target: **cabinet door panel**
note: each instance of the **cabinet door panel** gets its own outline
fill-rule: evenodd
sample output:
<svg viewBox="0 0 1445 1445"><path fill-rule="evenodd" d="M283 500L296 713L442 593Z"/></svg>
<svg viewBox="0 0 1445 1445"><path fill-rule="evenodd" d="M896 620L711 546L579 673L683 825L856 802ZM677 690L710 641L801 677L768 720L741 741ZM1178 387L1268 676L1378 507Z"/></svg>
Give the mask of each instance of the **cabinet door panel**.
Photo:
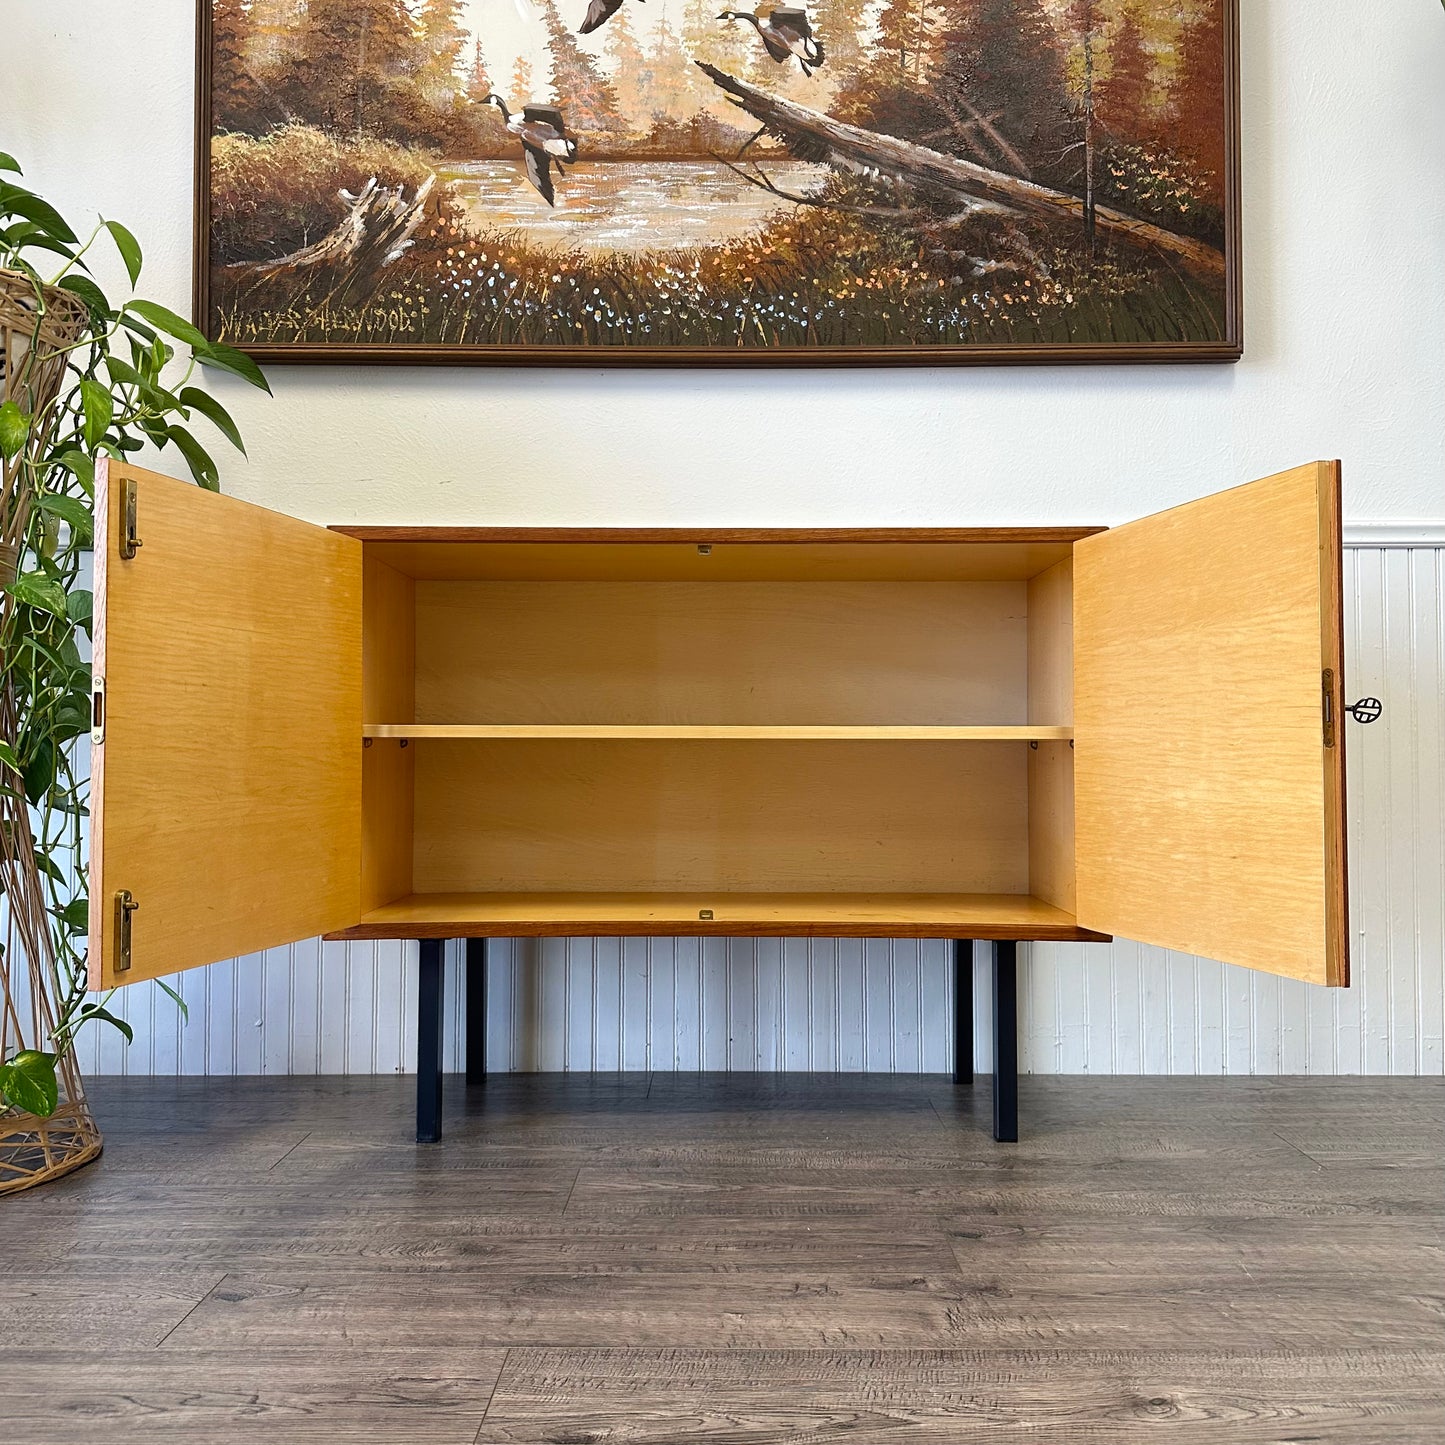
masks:
<svg viewBox="0 0 1445 1445"><path fill-rule="evenodd" d="M113 463L97 472L95 675L104 681L103 723L93 748L89 981L94 989L155 977L350 925L360 917L361 544L315 526L161 476ZM135 483L140 550L124 559L122 486ZM130 967L118 972L118 893L132 896Z"/></svg>
<svg viewBox="0 0 1445 1445"><path fill-rule="evenodd" d="M1075 548L1075 740L1078 920L1085 927L1327 985L1348 983L1344 864L1340 521L1338 463L1313 463L1080 541ZM1334 744L1325 745L1322 683L1331 674Z"/></svg>

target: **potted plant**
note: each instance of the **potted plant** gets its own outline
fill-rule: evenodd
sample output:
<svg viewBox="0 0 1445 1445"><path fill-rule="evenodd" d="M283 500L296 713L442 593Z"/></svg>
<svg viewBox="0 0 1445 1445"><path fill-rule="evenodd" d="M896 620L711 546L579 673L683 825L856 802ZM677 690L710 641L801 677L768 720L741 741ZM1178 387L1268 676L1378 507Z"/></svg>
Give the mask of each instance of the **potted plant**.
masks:
<svg viewBox="0 0 1445 1445"><path fill-rule="evenodd" d="M184 319L157 303L134 297L114 306L90 272L88 257L99 242L115 246L133 289L143 267L141 248L126 227L102 218L83 241L52 205L19 183L15 158L0 152L0 640L0 886L5 902L0 954L0 1194L74 1169L100 1152L101 1136L88 1109L72 1052L77 1031L87 1023L110 1025L130 1040L130 1027L86 991L87 882L86 877L87 758L81 742L90 727L91 592L85 587L94 511L95 460L102 455L122 458L147 446L178 451L199 486L217 488L218 467L190 424L198 417L243 451L239 430L221 403L194 383L197 365L222 367L269 391L255 362L231 348L210 342Z"/></svg>

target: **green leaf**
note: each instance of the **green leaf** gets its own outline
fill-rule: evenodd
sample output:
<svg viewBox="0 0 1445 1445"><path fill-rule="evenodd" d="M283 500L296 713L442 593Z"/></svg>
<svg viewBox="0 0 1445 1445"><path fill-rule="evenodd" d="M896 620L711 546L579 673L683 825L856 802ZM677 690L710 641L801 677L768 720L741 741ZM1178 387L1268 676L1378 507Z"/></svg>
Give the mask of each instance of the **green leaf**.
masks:
<svg viewBox="0 0 1445 1445"><path fill-rule="evenodd" d="M18 174L22 173L21 167L11 154L4 152L0 152L0 171L9 171Z"/></svg>
<svg viewBox="0 0 1445 1445"><path fill-rule="evenodd" d="M214 491L219 489L219 474L216 465L204 448L189 432L178 426L170 426L167 430L168 437L181 451L196 482L203 488Z"/></svg>
<svg viewBox="0 0 1445 1445"><path fill-rule="evenodd" d="M61 584L38 572L30 572L19 575L14 581L7 585L5 590L22 602L63 619L66 617L66 594Z"/></svg>
<svg viewBox="0 0 1445 1445"><path fill-rule="evenodd" d="M69 901L63 908L56 910L56 915L72 933L80 934L88 931L88 900L84 898L76 898Z"/></svg>
<svg viewBox="0 0 1445 1445"><path fill-rule="evenodd" d="M269 383L258 365L246 354L221 342L208 343L204 350L197 349L197 355L203 366L213 366L237 374L254 386L271 394Z"/></svg>
<svg viewBox="0 0 1445 1445"><path fill-rule="evenodd" d="M0 453L7 459L17 455L25 444L28 435L29 417L13 400L6 400L0 407Z"/></svg>
<svg viewBox="0 0 1445 1445"><path fill-rule="evenodd" d="M77 450L68 450L51 458L51 465L63 468L75 476L80 485L87 495L93 498L95 490L93 461Z"/></svg>
<svg viewBox="0 0 1445 1445"><path fill-rule="evenodd" d="M209 350L210 345L202 333L190 323L160 304L146 300L131 300L123 310L136 314L155 327L200 352Z"/></svg>
<svg viewBox="0 0 1445 1445"><path fill-rule="evenodd" d="M0 202L10 213L23 216L41 226L45 233L59 241L74 243L79 239L54 207L39 197L19 188L7 186Z"/></svg>
<svg viewBox="0 0 1445 1445"><path fill-rule="evenodd" d="M57 493L45 493L36 498L36 505L40 510L60 518L69 524L76 539L82 543L90 537L93 523L89 508L77 498Z"/></svg>
<svg viewBox="0 0 1445 1445"><path fill-rule="evenodd" d="M0 762L17 773L21 770L19 760L10 744L0 740Z"/></svg>
<svg viewBox="0 0 1445 1445"><path fill-rule="evenodd" d="M157 986L175 1002L180 1012L183 1021L188 1021L189 1016L187 1003L174 988L162 979L154 979Z"/></svg>
<svg viewBox="0 0 1445 1445"><path fill-rule="evenodd" d="M70 274L60 280L59 287L79 297L90 310L93 319L102 322L109 317L111 310L110 303L98 285L86 276Z"/></svg>
<svg viewBox="0 0 1445 1445"><path fill-rule="evenodd" d="M56 1074L56 1055L36 1050L26 1050L19 1053L0 1069L0 1092L16 1107L42 1117L49 1117L58 1105L58 1082Z"/></svg>
<svg viewBox="0 0 1445 1445"><path fill-rule="evenodd" d="M109 390L99 382L90 377L79 382L84 415L83 434L87 445L93 449L97 447L106 434L114 415L114 400Z"/></svg>
<svg viewBox="0 0 1445 1445"><path fill-rule="evenodd" d="M40 803L55 780L56 766L55 748L49 738L43 738L38 743L31 758L21 771L26 797L32 804Z"/></svg>
<svg viewBox="0 0 1445 1445"><path fill-rule="evenodd" d="M154 340L156 336L155 330L136 318L129 315L124 308L119 315L119 323L128 330L148 341Z"/></svg>
<svg viewBox="0 0 1445 1445"><path fill-rule="evenodd" d="M199 411L211 421L233 445L238 450L244 455L245 449L239 430L229 414L219 401L199 388L187 386L180 391L178 399L181 405Z"/></svg>
<svg viewBox="0 0 1445 1445"><path fill-rule="evenodd" d="M152 378L157 380L164 368L175 355L175 350L165 343L161 338L157 337L152 343L146 354L146 360L147 368Z"/></svg>
<svg viewBox="0 0 1445 1445"><path fill-rule="evenodd" d="M46 235L37 228L32 228L36 233L25 238L21 244L25 249L42 250L56 254L83 266L84 262L78 258L75 248Z"/></svg>
<svg viewBox="0 0 1445 1445"><path fill-rule="evenodd" d="M103 359L113 382L120 384L143 386L148 384L146 378L134 367L116 355L108 355Z"/></svg>
<svg viewBox="0 0 1445 1445"><path fill-rule="evenodd" d="M61 884L67 884L66 876L52 859L37 849L33 855L36 868L42 874Z"/></svg>
<svg viewBox="0 0 1445 1445"><path fill-rule="evenodd" d="M133 1029L126 1021L116 1016L100 1004L91 1004L84 1007L78 1012L71 1030L86 1022L97 1021L109 1023L122 1033L128 1043L133 1042Z"/></svg>
<svg viewBox="0 0 1445 1445"><path fill-rule="evenodd" d="M126 267L131 285L134 286L139 277L142 267L142 254L140 246L133 234L124 225L114 221L103 222L110 233Z"/></svg>
<svg viewBox="0 0 1445 1445"><path fill-rule="evenodd" d="M66 610L68 619L73 623L88 628L93 616L93 593L87 589L74 589L66 595Z"/></svg>

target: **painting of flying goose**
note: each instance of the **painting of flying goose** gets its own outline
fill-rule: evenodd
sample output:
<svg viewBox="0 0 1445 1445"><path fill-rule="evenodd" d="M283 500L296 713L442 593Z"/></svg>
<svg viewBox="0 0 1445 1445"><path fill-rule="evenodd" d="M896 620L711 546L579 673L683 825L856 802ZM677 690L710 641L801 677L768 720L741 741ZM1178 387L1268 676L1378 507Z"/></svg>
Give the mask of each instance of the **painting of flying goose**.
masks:
<svg viewBox="0 0 1445 1445"><path fill-rule="evenodd" d="M1239 0L739 0L416 0L199 0L195 321L205 333L268 362L772 365L1228 362L1242 355L1238 102Z"/></svg>

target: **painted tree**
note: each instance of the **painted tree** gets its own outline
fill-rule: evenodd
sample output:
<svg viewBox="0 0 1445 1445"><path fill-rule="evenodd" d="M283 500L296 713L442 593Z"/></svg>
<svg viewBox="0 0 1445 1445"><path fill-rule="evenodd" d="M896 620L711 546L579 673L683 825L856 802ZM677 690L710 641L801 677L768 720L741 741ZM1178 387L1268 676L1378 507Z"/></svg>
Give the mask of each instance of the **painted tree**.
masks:
<svg viewBox="0 0 1445 1445"><path fill-rule="evenodd" d="M745 22L725 22L718 18L719 10L735 8L730 4L722 5L704 0L685 0L680 37L682 47L691 60L709 63L733 75L740 75L751 59L757 41L755 33ZM694 87L701 97L710 99L707 92L717 89L698 74L704 85Z"/></svg>
<svg viewBox="0 0 1445 1445"><path fill-rule="evenodd" d="M420 36L420 56L417 72L422 94L430 104L440 110L452 109L456 104L459 90L459 71L468 33L461 23L463 0L424 0L416 14Z"/></svg>
<svg viewBox="0 0 1445 1445"><path fill-rule="evenodd" d="M334 133L377 132L409 138L415 124L412 115L398 116L396 102L404 80L414 72L417 57L411 16L402 0L309 0L298 28L298 51L286 91L292 111Z"/></svg>
<svg viewBox="0 0 1445 1445"><path fill-rule="evenodd" d="M486 62L480 38L474 38L473 49L465 87L466 98L475 104L484 104L487 96L493 92L493 86Z"/></svg>
<svg viewBox="0 0 1445 1445"><path fill-rule="evenodd" d="M650 74L643 51L631 23L629 7L625 4L605 26L605 47L611 63L611 83L617 99L618 110L633 132L645 133L649 127L652 110L649 88Z"/></svg>
<svg viewBox="0 0 1445 1445"><path fill-rule="evenodd" d="M595 60L580 48L572 31L563 23L555 0L542 0L543 19L548 33L547 49L551 60L553 92L566 117L569 128L583 134L615 134L626 129L612 84L599 68Z"/></svg>
<svg viewBox="0 0 1445 1445"><path fill-rule="evenodd" d="M960 115L990 128L993 134L979 127L973 144L981 156L993 151L1016 155L1033 178L1056 183L1068 174L1075 131L1064 71L1064 47L1040 0L966 0L953 6L941 45L941 57L930 73L930 86L952 121L963 126Z"/></svg>
<svg viewBox="0 0 1445 1445"><path fill-rule="evenodd" d="M873 0L815 0L809 7L809 14L816 35L825 48L826 60L824 76L836 79L855 68L866 56L865 41L870 28L866 19Z"/></svg>
<svg viewBox="0 0 1445 1445"><path fill-rule="evenodd" d="M249 7L249 30L246 46L248 64L253 75L264 79L289 65L299 50L298 31L305 8L304 0L251 0Z"/></svg>
<svg viewBox="0 0 1445 1445"><path fill-rule="evenodd" d="M938 9L926 0L888 0L877 17L878 48L885 56L885 77L913 88L922 88L937 40L940 17Z"/></svg>
<svg viewBox="0 0 1445 1445"><path fill-rule="evenodd" d="M1108 69L1096 85L1097 113L1100 122L1115 138L1139 142L1149 137L1152 130L1152 104L1155 92L1154 60L1145 43L1145 35L1134 5L1123 4L1107 45Z"/></svg>
<svg viewBox="0 0 1445 1445"><path fill-rule="evenodd" d="M1202 170L1209 200L1222 204L1225 172L1225 92L1223 4L1207 3L1196 19L1182 30L1177 43L1178 65L1169 96L1169 127L1177 150Z"/></svg>
<svg viewBox="0 0 1445 1445"><path fill-rule="evenodd" d="M515 61L510 79L511 91L510 101L514 108L520 108L533 99L533 69L531 63L523 56L519 55Z"/></svg>
<svg viewBox="0 0 1445 1445"><path fill-rule="evenodd" d="M215 0L212 12L211 45L213 126L219 130L257 134L266 128L266 114L269 109L264 92L252 72L248 52L251 29L251 7L247 0Z"/></svg>
<svg viewBox="0 0 1445 1445"><path fill-rule="evenodd" d="M1096 207L1096 129L1097 107L1096 58L1100 38L1100 14L1098 0L1072 0L1067 13L1070 36L1077 48L1076 109L1080 133L1082 194L1084 202L1084 227L1086 244L1092 256L1095 247Z"/></svg>
<svg viewBox="0 0 1445 1445"><path fill-rule="evenodd" d="M652 109L654 116L685 118L697 109L693 96L692 74L698 73L671 24L664 4L647 58L651 75Z"/></svg>
<svg viewBox="0 0 1445 1445"><path fill-rule="evenodd" d="M464 89L466 108L461 146L480 156L493 156L511 154L513 144L505 129L499 112L486 102L486 97L495 90L480 40L474 38Z"/></svg>

